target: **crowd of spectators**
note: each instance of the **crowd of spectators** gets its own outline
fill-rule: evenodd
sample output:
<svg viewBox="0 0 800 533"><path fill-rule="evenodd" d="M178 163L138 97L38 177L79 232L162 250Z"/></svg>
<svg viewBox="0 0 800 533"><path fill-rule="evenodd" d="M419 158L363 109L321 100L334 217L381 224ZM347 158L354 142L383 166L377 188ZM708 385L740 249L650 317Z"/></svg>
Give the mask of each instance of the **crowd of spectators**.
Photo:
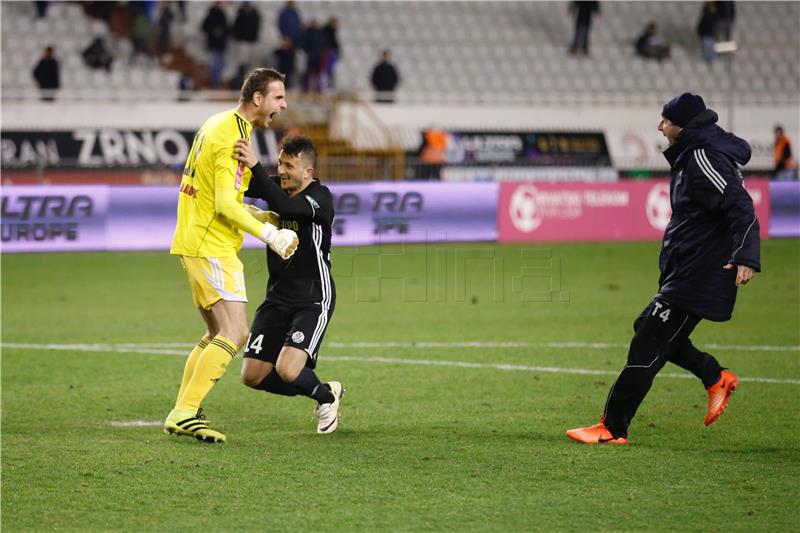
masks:
<svg viewBox="0 0 800 533"><path fill-rule="evenodd" d="M715 62L717 54L715 50L716 43L731 40L735 17L735 3L731 1L705 1L702 6L696 29L696 33L700 41L701 58L710 66ZM647 59L654 59L662 61L670 56L670 45L658 33L658 28L655 22L650 22L636 41L634 46L638 56Z"/></svg>
<svg viewBox="0 0 800 533"><path fill-rule="evenodd" d="M278 15L278 31L281 38L281 46L274 51L275 66L291 80L287 87L293 87L295 78L296 52L302 52L305 56L305 71L301 76L301 88L308 92L326 92L335 88L335 66L341 55L341 51L338 39L338 19L331 16L322 27L315 18L310 19L305 24L294 0L288 0ZM293 70L280 70L280 65Z"/></svg>
<svg viewBox="0 0 800 533"><path fill-rule="evenodd" d="M173 42L173 27L177 21L186 22L187 1L143 1L122 2L94 1L81 2L86 15L108 23L108 35L89 35L81 56L89 68L111 71L115 64L126 60L129 65L140 63L176 68L181 72L180 89L189 90L200 88L238 88L247 72L258 66L273 66L287 75L287 88L317 93L327 92L336 88L335 70L342 53L338 37L339 22L335 16L322 23L312 18L305 22L294 0L287 1L278 14L277 26L274 30L281 43L272 50L266 50L261 39L263 27L258 6L248 1L240 2L231 21L226 3L218 1L211 5L197 29L205 40L206 60L185 57L182 65L175 67L174 60L176 53L182 54L183 43ZM33 3L38 17L46 18L50 1L38 0Z"/></svg>
<svg viewBox="0 0 800 533"><path fill-rule="evenodd" d="M736 13L735 1L727 1L707 1L703 3L699 19L697 23L696 32L700 40L701 57L709 66L716 60L715 43L731 40ZM593 18L600 14L600 1L575 1L570 3L570 10L575 18L574 32L569 51L571 55L590 56L589 39ZM649 22L634 42L635 53L641 58L662 61L670 57L670 45L658 32L658 25L654 22Z"/></svg>
<svg viewBox="0 0 800 533"><path fill-rule="evenodd" d="M265 53L260 46L262 26L260 12L249 2L241 2L233 22L229 21L222 2L217 2L209 9L202 23L202 30L205 35L209 61L209 83L211 87L237 87L246 73L255 66L263 65L276 67L287 76L287 88L299 88L304 91L316 93L327 92L335 88L335 66L341 53L338 37L338 20L332 16L322 27L314 18L304 22L295 2L290 0L280 10L276 28L281 44L270 53ZM226 71L234 71L233 76L227 80L222 77ZM296 69L301 62L305 67L305 71L298 73ZM232 58L237 62L234 66L225 63ZM297 61L298 53L303 56L304 61ZM233 53L228 53L229 45L233 45Z"/></svg>
<svg viewBox="0 0 800 533"><path fill-rule="evenodd" d="M180 88L186 90L197 88L237 88L249 70L257 66L273 66L287 75L287 88L314 93L330 92L336 88L336 67L342 55L338 37L339 21L334 16L323 23L313 18L304 19L295 1L289 0L279 10L275 37L279 37L280 45L272 50L265 50L261 36L264 30L258 6L248 1L239 3L232 20L229 14L230 4L218 1L211 6L197 29L204 36L207 59L198 66L177 67L182 73ZM109 71L120 62L169 65L175 51L184 45L173 40L173 27L177 21L186 22L187 1L142 1L123 2L82 1L86 14L108 22L108 36L88 36L82 56L88 68ZM716 61L715 43L731 39L736 13L734 1L708 1L703 3L696 29L700 42L701 58L710 65ZM590 56L590 34L593 19L601 14L600 1L576 1L569 4L575 19L574 34L569 47L571 55ZM372 68L370 81L376 93L376 102L394 102L394 93L401 79L396 66L390 62L388 49ZM649 22L633 43L636 56L649 60L665 61L670 58L670 45L660 33L656 22ZM38 17L46 17L50 1L38 0L34 3ZM122 57L122 48L129 51L129 57ZM123 40L129 41L129 46L119 46ZM203 69L203 75L197 75L198 67Z"/></svg>

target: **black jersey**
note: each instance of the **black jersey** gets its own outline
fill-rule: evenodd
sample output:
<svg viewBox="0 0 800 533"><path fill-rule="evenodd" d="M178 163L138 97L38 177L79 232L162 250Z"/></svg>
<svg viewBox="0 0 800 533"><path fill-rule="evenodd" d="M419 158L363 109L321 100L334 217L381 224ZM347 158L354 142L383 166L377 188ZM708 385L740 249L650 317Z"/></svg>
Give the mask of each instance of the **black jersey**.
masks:
<svg viewBox="0 0 800 533"><path fill-rule="evenodd" d="M267 247L267 259L269 274L266 298L270 301L293 307L319 305L326 309L332 309L335 304L335 287L331 274L330 249L334 214L332 193L316 179L296 196L290 196L279 187L277 178L268 176L261 165L257 164L251 169L253 176L245 196L266 200L270 209L280 214L280 227L297 232L299 242L296 252L288 260L284 260Z"/></svg>

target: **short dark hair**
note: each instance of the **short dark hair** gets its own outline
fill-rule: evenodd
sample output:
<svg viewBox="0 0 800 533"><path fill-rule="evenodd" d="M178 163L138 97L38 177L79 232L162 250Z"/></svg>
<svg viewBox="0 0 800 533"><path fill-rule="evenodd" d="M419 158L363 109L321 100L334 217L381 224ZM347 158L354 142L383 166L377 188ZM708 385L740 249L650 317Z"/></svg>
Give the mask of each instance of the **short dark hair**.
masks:
<svg viewBox="0 0 800 533"><path fill-rule="evenodd" d="M286 154L292 157L300 156L301 155L306 158L311 162L311 166L315 169L317 161L317 151L312 140L308 137L299 135L297 136L290 136L283 139L282 151Z"/></svg>
<svg viewBox="0 0 800 533"><path fill-rule="evenodd" d="M285 75L272 68L257 68L248 74L244 81L241 91L240 101L245 102L251 101L255 92L260 92L266 96L267 94L267 88L269 84L275 81L285 82Z"/></svg>

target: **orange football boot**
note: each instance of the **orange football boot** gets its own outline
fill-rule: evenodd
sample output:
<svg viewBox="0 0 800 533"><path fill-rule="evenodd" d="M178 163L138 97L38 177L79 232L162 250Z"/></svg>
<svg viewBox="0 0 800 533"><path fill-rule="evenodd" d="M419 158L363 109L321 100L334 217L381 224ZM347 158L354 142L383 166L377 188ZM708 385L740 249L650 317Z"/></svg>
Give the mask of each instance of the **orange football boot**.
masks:
<svg viewBox="0 0 800 533"><path fill-rule="evenodd" d="M602 417L600 423L595 425L567 430L566 435L570 438L579 442L593 444L627 444L627 439L623 437L614 437L604 424Z"/></svg>
<svg viewBox="0 0 800 533"><path fill-rule="evenodd" d="M708 426L715 422L727 408L729 401L731 395L739 384L739 380L737 376L728 370L722 370L720 379L713 385L707 389L709 397L708 402L708 408L705 420L705 425Z"/></svg>

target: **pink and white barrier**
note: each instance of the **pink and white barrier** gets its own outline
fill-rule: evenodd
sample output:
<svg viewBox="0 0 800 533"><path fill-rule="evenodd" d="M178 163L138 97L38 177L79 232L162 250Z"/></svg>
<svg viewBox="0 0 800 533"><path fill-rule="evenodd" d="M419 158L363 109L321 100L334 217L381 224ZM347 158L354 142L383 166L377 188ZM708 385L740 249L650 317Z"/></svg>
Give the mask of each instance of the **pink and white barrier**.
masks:
<svg viewBox="0 0 800 533"><path fill-rule="evenodd" d="M669 180L652 180L645 182L627 182L603 184L521 183L501 183L498 210L498 233L500 242L604 241L613 240L639 240L660 239L671 215ZM751 180L745 185L753 198L757 215L761 223L761 235L767 236L770 215L769 182L765 180Z"/></svg>

